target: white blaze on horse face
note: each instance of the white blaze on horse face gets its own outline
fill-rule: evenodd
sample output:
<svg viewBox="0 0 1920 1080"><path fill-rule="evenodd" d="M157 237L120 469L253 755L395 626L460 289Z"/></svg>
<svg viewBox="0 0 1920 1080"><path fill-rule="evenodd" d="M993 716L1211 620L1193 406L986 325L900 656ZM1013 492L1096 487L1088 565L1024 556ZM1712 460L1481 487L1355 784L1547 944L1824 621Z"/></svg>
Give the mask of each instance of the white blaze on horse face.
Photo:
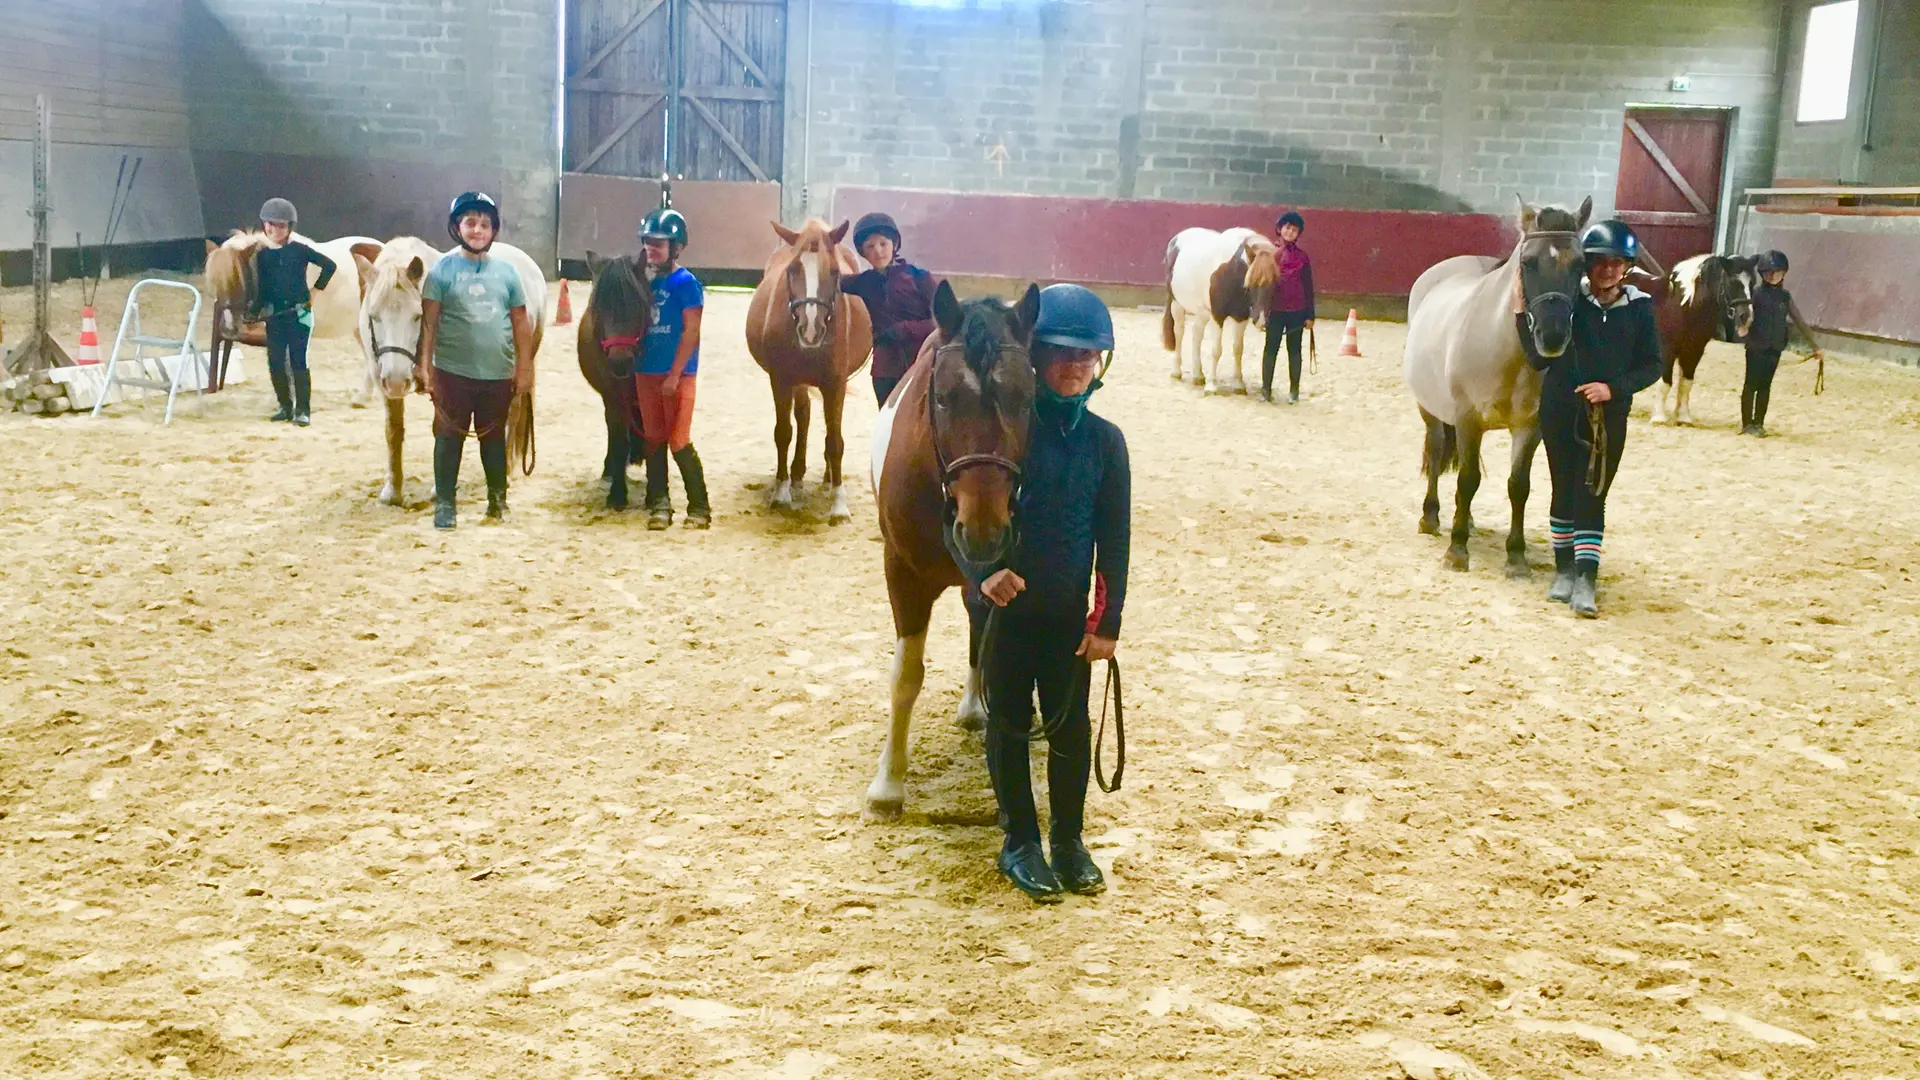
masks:
<svg viewBox="0 0 1920 1080"><path fill-rule="evenodd" d="M818 252L808 252L800 256L804 282L804 298L808 300L820 300L820 281L821 277L820 256ZM822 324L824 309L818 305L809 303L800 307L804 340L818 342L824 338L824 329Z"/></svg>

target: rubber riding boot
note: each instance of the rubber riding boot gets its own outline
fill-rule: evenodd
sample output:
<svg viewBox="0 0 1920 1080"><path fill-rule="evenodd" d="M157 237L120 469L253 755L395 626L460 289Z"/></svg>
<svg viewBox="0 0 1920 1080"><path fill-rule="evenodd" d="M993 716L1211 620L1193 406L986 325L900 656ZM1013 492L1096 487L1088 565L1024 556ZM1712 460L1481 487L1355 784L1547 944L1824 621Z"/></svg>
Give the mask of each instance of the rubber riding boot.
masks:
<svg viewBox="0 0 1920 1080"><path fill-rule="evenodd" d="M1063 891L1038 842L1004 846L997 860L998 867L1013 885L1038 903L1054 903L1063 899Z"/></svg>
<svg viewBox="0 0 1920 1080"><path fill-rule="evenodd" d="M702 462L693 446L689 444L672 454L679 469L686 494L687 505L685 526L698 529L710 528L711 514Z"/></svg>
<svg viewBox="0 0 1920 1080"><path fill-rule="evenodd" d="M480 442L479 451L488 490L487 520L496 523L504 520L508 482L505 440L501 439Z"/></svg>
<svg viewBox="0 0 1920 1080"><path fill-rule="evenodd" d="M1755 437L1762 438L1768 438L1764 423L1757 421L1753 424L1752 433Z"/></svg>
<svg viewBox="0 0 1920 1080"><path fill-rule="evenodd" d="M434 526L439 529L452 529L456 526L455 494L465 436L435 436L434 456L435 494Z"/></svg>
<svg viewBox="0 0 1920 1080"><path fill-rule="evenodd" d="M1596 593L1597 581L1597 566L1590 564L1577 567L1571 596L1569 602L1574 613L1581 618L1598 618L1598 613Z"/></svg>
<svg viewBox="0 0 1920 1080"><path fill-rule="evenodd" d="M1288 404L1298 404L1299 400L1299 393L1297 389L1290 391L1288 397Z"/></svg>
<svg viewBox="0 0 1920 1080"><path fill-rule="evenodd" d="M284 365L271 367L270 378L278 404L278 410L270 416L270 421L277 422L289 421L293 418L294 410L289 374Z"/></svg>
<svg viewBox="0 0 1920 1080"><path fill-rule="evenodd" d="M1568 603L1573 595L1576 574L1572 549L1554 548L1556 575L1546 597L1550 602Z"/></svg>
<svg viewBox="0 0 1920 1080"><path fill-rule="evenodd" d="M646 458L646 508L648 512L648 530L657 531L669 528L673 521L673 511L669 494L667 468L668 449L664 444L649 449Z"/></svg>
<svg viewBox="0 0 1920 1080"><path fill-rule="evenodd" d="M302 370L291 372L294 395L294 406L291 420L296 426L305 427L310 424L311 370Z"/></svg>
<svg viewBox="0 0 1920 1080"><path fill-rule="evenodd" d="M1105 887L1104 877L1081 838L1076 836L1069 838L1054 838L1051 845L1051 866L1061 886L1067 890L1077 894L1092 894L1102 892Z"/></svg>

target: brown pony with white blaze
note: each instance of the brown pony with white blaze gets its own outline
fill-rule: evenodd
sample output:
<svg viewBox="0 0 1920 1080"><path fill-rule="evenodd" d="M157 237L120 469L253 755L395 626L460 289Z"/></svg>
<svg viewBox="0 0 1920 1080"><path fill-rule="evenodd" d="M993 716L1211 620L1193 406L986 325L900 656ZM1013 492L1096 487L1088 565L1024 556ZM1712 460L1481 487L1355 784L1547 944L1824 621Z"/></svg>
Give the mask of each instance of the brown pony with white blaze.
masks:
<svg viewBox="0 0 1920 1080"><path fill-rule="evenodd" d="M872 445L872 477L884 546L884 568L897 641L891 676L891 722L865 804L879 818L897 817L904 804L910 718L924 678L925 642L933 604L947 588L966 585L961 560L978 570L1005 557L1014 542L1013 502L1024 465L1036 379L1028 352L1040 302L1040 288L1031 285L1016 307L990 297L959 303L949 283L940 283L933 308L937 329L878 415ZM986 721L978 667L971 667L959 714L962 725L978 730Z"/></svg>
<svg viewBox="0 0 1920 1080"><path fill-rule="evenodd" d="M807 386L820 390L826 429L825 450L827 482L833 494L828 522L836 524L852 520L843 491L842 461L844 449L842 418L848 379L864 367L873 346L871 320L863 301L840 290L841 277L858 272L853 252L843 244L850 225L845 221L831 231L819 219L810 219L797 231L772 222L772 226L785 245L771 256L750 303L746 327L748 350L770 378L775 406L776 475L772 506L791 510L804 479L810 408ZM793 445L790 468L787 447Z"/></svg>

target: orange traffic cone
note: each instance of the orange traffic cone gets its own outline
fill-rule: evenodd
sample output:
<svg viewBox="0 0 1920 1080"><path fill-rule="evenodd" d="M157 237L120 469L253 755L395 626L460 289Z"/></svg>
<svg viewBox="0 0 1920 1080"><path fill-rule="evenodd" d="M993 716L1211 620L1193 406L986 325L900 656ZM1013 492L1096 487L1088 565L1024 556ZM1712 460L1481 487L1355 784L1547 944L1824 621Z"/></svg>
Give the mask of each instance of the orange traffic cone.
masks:
<svg viewBox="0 0 1920 1080"><path fill-rule="evenodd" d="M571 310L569 282L564 278L559 281L559 298L554 325L567 325L573 321L573 315Z"/></svg>
<svg viewBox="0 0 1920 1080"><path fill-rule="evenodd" d="M1357 309L1350 309L1345 326L1341 343L1337 355L1349 357L1359 357L1363 355L1360 351L1358 344L1358 332Z"/></svg>
<svg viewBox="0 0 1920 1080"><path fill-rule="evenodd" d="M82 313L82 325L79 340L79 345L75 359L77 364L82 365L97 364L101 363L95 309L91 306L84 306Z"/></svg>

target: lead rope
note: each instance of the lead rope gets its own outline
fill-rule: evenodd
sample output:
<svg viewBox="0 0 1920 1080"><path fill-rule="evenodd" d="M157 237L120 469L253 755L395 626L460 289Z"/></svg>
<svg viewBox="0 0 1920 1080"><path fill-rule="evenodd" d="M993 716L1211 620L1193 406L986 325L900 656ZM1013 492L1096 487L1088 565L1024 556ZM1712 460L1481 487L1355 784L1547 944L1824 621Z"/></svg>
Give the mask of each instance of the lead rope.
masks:
<svg viewBox="0 0 1920 1080"><path fill-rule="evenodd" d="M1612 479L1607 472L1607 435L1603 405L1589 402L1588 406L1589 456L1585 482L1589 491L1597 497L1604 497Z"/></svg>
<svg viewBox="0 0 1920 1080"><path fill-rule="evenodd" d="M1817 359L1816 377L1814 383L1813 393L1818 396L1824 393L1825 385L1825 357L1822 353Z"/></svg>
<svg viewBox="0 0 1920 1080"><path fill-rule="evenodd" d="M1093 764L1096 782L1102 792L1111 794L1120 790L1125 766L1124 706L1118 661L1108 657L1107 673L1103 689L1101 722L1093 746ZM987 681L982 677L980 692L989 725L999 725L1003 732L1021 742L1030 743L1039 739L1050 741L1063 729L1072 710L1073 693L1090 688L1091 663L1075 656L1068 662L1075 667L1076 682L1059 712L1051 717L1041 714L1037 725L1022 729L1001 721L991 699ZM983 672L989 668L993 649L997 642L999 622L1003 608L994 605L988 612L983 630L979 656L979 667ZM1104 741L1109 704L1111 705L1116 739L1115 766L1110 784L1101 763L1101 751Z"/></svg>
<svg viewBox="0 0 1920 1080"><path fill-rule="evenodd" d="M1112 794L1120 789L1126 761L1126 751L1124 729L1124 710L1121 690L1119 666L1116 659L1110 657L1107 661L1107 677L1103 691L1101 720L1093 746L1093 765L1096 782L1102 792ZM1101 765L1102 751L1107 719L1107 708L1110 701L1112 706L1116 739L1116 757L1110 785L1107 780Z"/></svg>
<svg viewBox="0 0 1920 1080"><path fill-rule="evenodd" d="M1319 370L1317 356L1317 340L1313 325L1308 325L1307 331L1309 346L1309 363L1308 374L1317 375Z"/></svg>

